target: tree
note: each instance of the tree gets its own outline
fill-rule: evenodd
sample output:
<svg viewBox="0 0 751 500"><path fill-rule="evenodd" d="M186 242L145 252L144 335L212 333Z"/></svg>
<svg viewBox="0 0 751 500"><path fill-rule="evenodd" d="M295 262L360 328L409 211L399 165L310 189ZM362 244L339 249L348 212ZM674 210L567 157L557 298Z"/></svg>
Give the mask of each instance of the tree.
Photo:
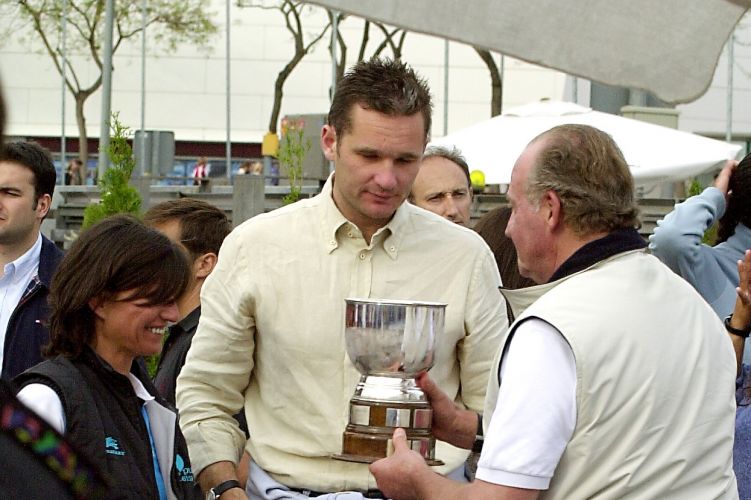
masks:
<svg viewBox="0 0 751 500"><path fill-rule="evenodd" d="M285 205L293 203L299 200L302 191L303 165L307 153L311 147L311 140L305 137L304 130L305 125L303 120L294 120L290 121L285 118L282 122L282 139L278 154L279 162L285 169L289 178L290 192L284 196L282 201Z"/></svg>
<svg viewBox="0 0 751 500"><path fill-rule="evenodd" d="M391 48L394 60L401 60L403 47L407 31L399 28L393 28L390 32L387 27L380 23L374 23L382 32L385 38L384 39L376 50L373 56L379 56L383 49L387 46ZM398 35L398 41L394 40Z"/></svg>
<svg viewBox="0 0 751 500"><path fill-rule="evenodd" d="M284 84L292 72L301 61L324 36L330 27L330 22L321 31L312 34L307 42L301 19L304 8L312 9L299 1L289 0L284 0L270 4L263 2L255 2L251 0L238 0L238 6L280 11L284 17L287 30L292 34L294 45L294 52L292 57L277 76L274 88L274 99L268 129L270 133L277 133L277 129L283 96Z"/></svg>
<svg viewBox="0 0 751 500"><path fill-rule="evenodd" d="M123 125L119 120L118 113L113 113L111 121L111 141L107 150L112 166L105 171L103 178L99 180L101 199L98 203L92 204L85 208L82 229L86 229L101 220L109 216L120 213L126 213L139 216L142 200L137 190L133 187L129 183L135 164L135 160L132 149L128 143L131 134L129 127Z"/></svg>
<svg viewBox="0 0 751 500"><path fill-rule="evenodd" d="M105 0L67 0L67 25L65 69L65 85L74 97L77 124L79 133L79 155L85 163L88 156L86 124L84 106L87 99L102 86L102 43L105 20ZM186 42L204 46L217 29L208 11L210 0L149 0L146 9L146 24L155 41L169 50L174 50L178 44ZM44 50L51 58L58 72L63 75L63 55L60 49L61 27L66 0L0 0L0 5L7 9L14 8L23 20L27 21L32 32L38 35ZM141 2L126 0L115 0L115 17L113 39L113 55L124 41L132 38L142 31ZM83 81L83 76L91 66L92 61L98 70L93 80ZM70 55L86 55L80 64L74 64Z"/></svg>
<svg viewBox="0 0 751 500"><path fill-rule="evenodd" d="M370 38L370 28L371 24L375 25L383 33L384 38L376 48L370 57L378 57L386 48L390 48L392 52L392 56L394 60L400 60L402 55L402 51L407 31L399 28L390 29L381 23L365 19L356 62L364 60ZM347 16L342 13L337 13L337 45L339 52L335 62L336 66L336 77L337 81L343 76L347 66L347 58L348 48L339 28L342 22ZM333 16L331 11L327 10L330 25L333 25ZM331 53L331 44L329 47ZM398 41L394 40L398 37Z"/></svg>
<svg viewBox="0 0 751 500"><path fill-rule="evenodd" d="M503 82L499 69L490 51L474 47L475 50L486 65L490 73L492 90L491 107L491 117L493 117L501 114L502 108Z"/></svg>

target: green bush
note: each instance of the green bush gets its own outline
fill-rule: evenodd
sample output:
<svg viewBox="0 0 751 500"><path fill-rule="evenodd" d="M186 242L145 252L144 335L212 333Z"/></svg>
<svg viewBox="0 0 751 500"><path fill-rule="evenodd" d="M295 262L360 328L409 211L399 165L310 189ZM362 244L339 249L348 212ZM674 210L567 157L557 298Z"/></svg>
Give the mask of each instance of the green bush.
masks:
<svg viewBox="0 0 751 500"><path fill-rule="evenodd" d="M279 162L285 169L289 178L290 188L290 193L284 196L282 200L284 205L290 204L299 200L302 191L303 169L303 163L307 152L311 146L310 139L306 139L304 135L304 120L289 121L286 118L282 123L283 138L279 149L278 156Z"/></svg>
<svg viewBox="0 0 751 500"><path fill-rule="evenodd" d="M132 149L128 143L131 130L119 121L117 113L113 113L111 129L112 133L107 153L111 163L98 183L101 195L100 202L88 206L84 211L84 219L82 227L84 230L99 221L109 216L120 213L126 213L139 216L142 202L140 195L129 183L135 164L135 160Z"/></svg>

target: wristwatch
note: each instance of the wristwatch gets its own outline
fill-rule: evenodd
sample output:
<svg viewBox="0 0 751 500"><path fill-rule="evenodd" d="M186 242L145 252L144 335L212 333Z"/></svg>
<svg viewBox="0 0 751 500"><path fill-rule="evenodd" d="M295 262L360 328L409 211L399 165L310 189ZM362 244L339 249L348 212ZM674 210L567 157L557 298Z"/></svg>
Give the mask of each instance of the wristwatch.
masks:
<svg viewBox="0 0 751 500"><path fill-rule="evenodd" d="M208 491L206 496L206 500L215 500L219 499L222 494L231 489L236 488L242 488L238 480L229 480L223 482L216 486L212 488Z"/></svg>
<svg viewBox="0 0 751 500"><path fill-rule="evenodd" d="M724 321L724 325L727 331L733 335L738 336L744 338L748 338L751 333L751 325L747 326L745 329L741 329L735 328L730 325L732 318L732 313L726 317Z"/></svg>
<svg viewBox="0 0 751 500"><path fill-rule="evenodd" d="M484 442L483 427L483 419L481 414L478 414L478 420L476 433L475 438L471 450L474 453L481 453L483 446Z"/></svg>

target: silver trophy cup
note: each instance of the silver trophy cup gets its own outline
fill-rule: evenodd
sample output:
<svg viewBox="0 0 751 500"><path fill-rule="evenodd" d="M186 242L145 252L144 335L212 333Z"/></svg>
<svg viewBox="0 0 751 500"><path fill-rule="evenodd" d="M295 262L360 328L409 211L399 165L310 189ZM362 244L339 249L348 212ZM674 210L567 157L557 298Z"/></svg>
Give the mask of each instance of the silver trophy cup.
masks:
<svg viewBox="0 0 751 500"><path fill-rule="evenodd" d="M441 465L441 461L435 459L435 439L431 434L432 410L426 396L416 384L414 378L421 371L429 370L433 366L436 341L443 335L446 304L435 303L351 298L346 300L345 327L345 342L349 357L362 375L350 402L349 421L344 433L342 453L333 458L368 463L390 455L393 449L392 436L397 426L405 429L410 447L422 455L430 465Z"/></svg>

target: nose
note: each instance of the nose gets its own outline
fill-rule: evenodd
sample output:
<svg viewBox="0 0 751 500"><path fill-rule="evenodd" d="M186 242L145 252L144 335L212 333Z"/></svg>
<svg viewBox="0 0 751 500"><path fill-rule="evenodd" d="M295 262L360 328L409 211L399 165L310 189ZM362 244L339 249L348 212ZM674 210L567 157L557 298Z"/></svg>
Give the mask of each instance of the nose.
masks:
<svg viewBox="0 0 751 500"><path fill-rule="evenodd" d="M451 194L445 196L443 204L443 216L448 219L454 221L458 220L459 215L459 211L456 202Z"/></svg>
<svg viewBox="0 0 751 500"><path fill-rule="evenodd" d="M160 316L163 319L170 322L175 323L179 320L179 310L176 302L174 301L164 305Z"/></svg>
<svg viewBox="0 0 751 500"><path fill-rule="evenodd" d="M384 191L393 191L397 185L397 181L395 167L392 160L385 159L382 165L380 165L374 176L375 183Z"/></svg>
<svg viewBox="0 0 751 500"><path fill-rule="evenodd" d="M511 238L512 229L514 224L514 222L513 211L507 223L504 233L507 238Z"/></svg>

